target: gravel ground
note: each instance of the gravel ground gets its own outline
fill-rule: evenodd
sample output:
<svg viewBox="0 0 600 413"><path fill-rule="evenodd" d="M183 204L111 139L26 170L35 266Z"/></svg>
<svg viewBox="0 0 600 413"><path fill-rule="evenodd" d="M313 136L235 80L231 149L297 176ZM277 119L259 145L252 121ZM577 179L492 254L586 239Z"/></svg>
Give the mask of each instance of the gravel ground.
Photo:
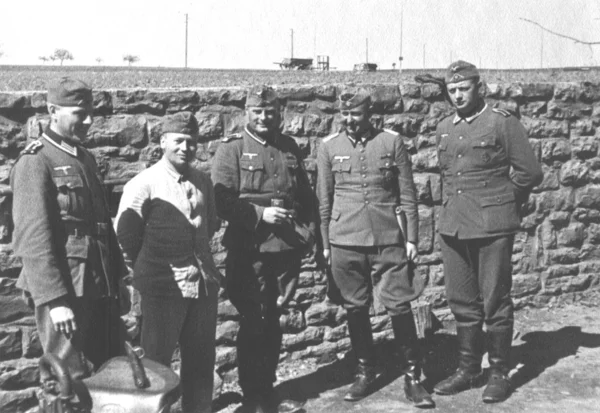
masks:
<svg viewBox="0 0 600 413"><path fill-rule="evenodd" d="M600 322L597 312L600 302L600 291L593 291L575 297L574 303L542 309L523 309L516 314L515 331L512 354L513 362L511 377L515 390L511 397L502 404L486 405L481 402L481 387L453 396L434 396L437 406L435 411L452 413L509 412L572 413L600 411ZM318 365L312 361L281 365L278 375L277 389L282 396L306 401L305 412L347 413L352 412L374 413L379 412L417 412L403 397L402 382L396 356L390 344L382 344L378 348L380 375L375 393L356 403L343 402L343 396L352 379L353 362L350 355L326 364ZM456 342L453 329L451 325L439 331L426 342L425 375L425 385L429 387L450 374L455 367ZM215 402L215 412L232 413L239 404L241 396L235 382L226 382L223 395Z"/></svg>

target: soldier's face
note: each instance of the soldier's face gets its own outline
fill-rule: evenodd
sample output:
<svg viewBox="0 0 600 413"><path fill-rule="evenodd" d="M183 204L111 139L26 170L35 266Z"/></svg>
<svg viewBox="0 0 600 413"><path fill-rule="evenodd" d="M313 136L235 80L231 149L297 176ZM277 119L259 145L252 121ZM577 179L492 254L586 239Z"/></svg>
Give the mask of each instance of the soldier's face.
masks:
<svg viewBox="0 0 600 413"><path fill-rule="evenodd" d="M447 90L453 104L459 113L464 114L470 114L476 109L479 102L479 87L480 83L472 79L468 79L457 83L451 83L447 85Z"/></svg>
<svg viewBox="0 0 600 413"><path fill-rule="evenodd" d="M92 106L80 107L49 105L49 112L51 116L51 127L56 133L65 138L71 139L80 142L84 140L93 122L92 110Z"/></svg>
<svg viewBox="0 0 600 413"><path fill-rule="evenodd" d="M195 137L186 134L174 133L164 133L161 138L161 148L163 151L163 157L178 170L185 169L194 158L197 146L197 141Z"/></svg>
<svg viewBox="0 0 600 413"><path fill-rule="evenodd" d="M342 117L342 123L346 129L347 132L354 136L360 136L368 130L370 122L369 121L369 115L368 110L366 105L362 105L351 109L343 110L340 112Z"/></svg>
<svg viewBox="0 0 600 413"><path fill-rule="evenodd" d="M248 124L255 133L260 136L268 135L276 131L279 126L279 109L273 106L257 107L251 107L246 108L248 120Z"/></svg>

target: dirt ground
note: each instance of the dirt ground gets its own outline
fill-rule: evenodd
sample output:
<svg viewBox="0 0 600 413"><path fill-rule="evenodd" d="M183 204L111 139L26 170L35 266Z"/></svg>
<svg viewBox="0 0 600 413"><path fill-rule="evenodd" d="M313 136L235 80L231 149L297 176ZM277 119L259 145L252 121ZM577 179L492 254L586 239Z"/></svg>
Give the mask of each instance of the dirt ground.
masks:
<svg viewBox="0 0 600 413"><path fill-rule="evenodd" d="M541 309L524 309L516 313L515 334L512 350L513 368L510 376L515 390L508 400L500 404L488 405L481 402L482 386L454 396L434 396L436 411L452 413L509 412L528 412L561 413L600 412L600 292L596 291L587 294L575 303L558 307ZM312 371L306 371L307 366L295 368L288 366L280 369L279 375L296 377L284 377L276 384L280 394L289 398L306 401L305 408L306 413L318 412L337 413L362 412L368 413L383 412L409 412L418 411L404 397L402 387L403 381L392 345L386 343L379 346L377 350L380 374L375 391L368 397L356 403L345 402L342 397L352 380L353 362L351 354L332 363L313 366ZM451 374L455 367L456 342L452 325L439 331L426 341L425 384L429 389L436 383ZM239 404L240 394L231 390L215 402L215 412L232 413ZM484 357L484 368L488 364Z"/></svg>

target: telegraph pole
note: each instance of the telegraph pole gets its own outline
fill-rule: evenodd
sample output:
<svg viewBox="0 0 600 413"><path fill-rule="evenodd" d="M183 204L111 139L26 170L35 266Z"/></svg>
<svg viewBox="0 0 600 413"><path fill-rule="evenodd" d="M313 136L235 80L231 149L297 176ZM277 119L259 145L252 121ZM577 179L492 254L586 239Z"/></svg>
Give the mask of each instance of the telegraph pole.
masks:
<svg viewBox="0 0 600 413"><path fill-rule="evenodd" d="M188 13L186 13L185 16L185 67L187 70L188 66Z"/></svg>
<svg viewBox="0 0 600 413"><path fill-rule="evenodd" d="M291 33L291 57L293 60L294 52L293 37L294 33L293 29L290 29Z"/></svg>
<svg viewBox="0 0 600 413"><path fill-rule="evenodd" d="M400 29L400 46L399 65L399 71L401 74L402 70L403 56L402 52L403 40L403 8L401 8L401 12Z"/></svg>
<svg viewBox="0 0 600 413"><path fill-rule="evenodd" d="M423 46L423 68L425 68L426 60L425 58L426 54L426 43L424 43Z"/></svg>
<svg viewBox="0 0 600 413"><path fill-rule="evenodd" d="M540 68L543 68L543 41L544 37L543 35L543 31L544 30L540 29L541 36L540 43Z"/></svg>
<svg viewBox="0 0 600 413"><path fill-rule="evenodd" d="M366 59L365 63L368 63L368 38L366 38Z"/></svg>

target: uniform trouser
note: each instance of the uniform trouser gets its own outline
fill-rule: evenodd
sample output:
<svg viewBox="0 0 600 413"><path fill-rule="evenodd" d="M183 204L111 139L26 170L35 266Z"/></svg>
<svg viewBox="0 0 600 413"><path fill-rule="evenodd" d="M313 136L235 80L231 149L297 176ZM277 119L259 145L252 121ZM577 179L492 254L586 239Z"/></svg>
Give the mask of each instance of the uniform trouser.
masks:
<svg viewBox="0 0 600 413"><path fill-rule="evenodd" d="M237 338L237 351L239 383L245 397L252 398L271 391L276 380L276 374L282 338L282 331L279 323L280 307L285 306L294 295L298 281L301 261L300 253L294 250L278 252L261 253L254 251L232 249L228 253L226 261L226 280L229 299L241 316L240 327Z"/></svg>
<svg viewBox="0 0 600 413"><path fill-rule="evenodd" d="M344 308L351 310L369 307L372 301L373 295L376 295L379 301L391 316L405 314L411 311L410 302L419 296L421 292L416 289L412 282L412 277L404 248L399 245L373 246L367 247L354 247L331 245L331 262L333 279L340 292L343 302Z"/></svg>
<svg viewBox="0 0 600 413"><path fill-rule="evenodd" d="M510 295L512 284L512 270L511 259L514 235L464 240L452 236L440 235L440 243L443 257L445 281L448 303L459 327L481 327L485 321L488 331L497 332L506 331L513 328L513 303Z"/></svg>
<svg viewBox="0 0 600 413"><path fill-rule="evenodd" d="M42 305L35 308L35 316L40 342L45 353L52 353L58 356L65 364L72 378L84 378L90 376L93 370L98 368L106 361L113 357L123 354L123 341L125 337L124 327L119 317L118 300L105 298L90 300L84 297L68 298L68 304L74 313L77 330L69 337L55 330L49 314L50 310L49 305Z"/></svg>
<svg viewBox="0 0 600 413"><path fill-rule="evenodd" d="M142 324L141 333L141 345L147 357L167 366L171 366L172 357L177 343L179 343L181 356L181 366L180 373L182 393L182 412L211 413L215 358L215 342L218 287L213 283L207 283L206 294L201 293L199 298L165 297L141 293ZM204 291L202 284L199 288Z"/></svg>

